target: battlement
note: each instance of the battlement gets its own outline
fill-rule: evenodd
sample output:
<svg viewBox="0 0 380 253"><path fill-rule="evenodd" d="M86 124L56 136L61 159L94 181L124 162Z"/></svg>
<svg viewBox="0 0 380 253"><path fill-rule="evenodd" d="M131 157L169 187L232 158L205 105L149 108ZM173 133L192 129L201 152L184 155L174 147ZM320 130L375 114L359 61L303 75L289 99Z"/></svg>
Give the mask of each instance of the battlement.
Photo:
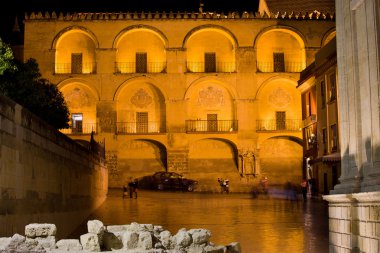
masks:
<svg viewBox="0 0 380 253"><path fill-rule="evenodd" d="M60 12L57 16L56 12L51 13L47 12L43 14L40 12L37 13L33 12L29 14L25 12L25 20L57 20L62 21L97 20L147 20L151 19L158 20L187 19L199 20L216 19L238 20L241 19L277 19L300 20L335 20L335 13L321 13L316 11L310 13L306 12L302 13L301 12L281 13L280 12L267 14L265 13L262 14L258 12L229 12L228 14L212 12L206 12L200 13L193 12L189 13L173 12L168 13L164 12L161 13L157 12L153 13L149 12L147 13L143 12L139 13L137 12L105 12L87 13L83 12L77 13L64 13Z"/></svg>

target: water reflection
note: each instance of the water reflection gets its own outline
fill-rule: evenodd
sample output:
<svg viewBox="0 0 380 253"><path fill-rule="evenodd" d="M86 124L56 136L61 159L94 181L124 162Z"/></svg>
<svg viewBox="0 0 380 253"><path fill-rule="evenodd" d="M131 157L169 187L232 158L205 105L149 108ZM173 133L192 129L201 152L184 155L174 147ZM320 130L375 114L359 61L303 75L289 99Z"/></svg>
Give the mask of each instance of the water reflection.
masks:
<svg viewBox="0 0 380 253"><path fill-rule="evenodd" d="M240 242L244 253L263 252L267 253L284 251L289 252L300 252L315 253L328 252L328 216L327 203L320 201L314 201L310 200L306 203L299 201L290 201L282 199L266 198L254 198L246 194L218 194L151 192L145 191L139 192L139 199L122 199L122 191L111 190L106 201L89 219L99 219L106 225L128 224L132 222L145 223L150 223L163 226L174 234L181 228L208 228L212 233L211 241L218 244L228 244L235 241ZM84 224L70 237L77 238L86 231L86 225Z"/></svg>

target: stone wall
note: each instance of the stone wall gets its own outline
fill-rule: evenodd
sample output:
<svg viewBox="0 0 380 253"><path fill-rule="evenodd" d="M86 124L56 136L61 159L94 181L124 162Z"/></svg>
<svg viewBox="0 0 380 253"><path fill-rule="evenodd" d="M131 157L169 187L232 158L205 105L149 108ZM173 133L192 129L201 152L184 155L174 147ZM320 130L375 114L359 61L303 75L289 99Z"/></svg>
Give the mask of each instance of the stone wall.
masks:
<svg viewBox="0 0 380 253"><path fill-rule="evenodd" d="M108 173L104 161L98 152L93 152L56 130L17 104L5 97L0 96L0 222L0 236L24 232L25 225L34 222L47 222L57 224L60 228L58 237L67 236L96 208L105 200L108 187Z"/></svg>

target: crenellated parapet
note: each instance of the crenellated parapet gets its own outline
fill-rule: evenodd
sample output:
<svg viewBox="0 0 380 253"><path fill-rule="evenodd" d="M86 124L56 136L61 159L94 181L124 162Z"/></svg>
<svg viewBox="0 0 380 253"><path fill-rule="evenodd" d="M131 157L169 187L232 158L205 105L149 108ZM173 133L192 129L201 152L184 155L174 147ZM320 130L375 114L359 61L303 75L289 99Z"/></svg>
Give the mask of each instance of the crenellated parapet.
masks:
<svg viewBox="0 0 380 253"><path fill-rule="evenodd" d="M229 19L227 20L236 19L234 20L243 19L278 19L301 20L335 20L335 13L323 13L315 11L310 13L306 12L303 13L299 12L293 12L289 13L285 12L269 13L270 15L266 13L252 12L229 12L228 14L212 12L206 12L200 13L193 12L189 13L187 12L176 12L178 13L170 12L169 13L163 12L157 12L153 13L149 12L118 12L120 13L112 12L100 12L92 13L88 12L72 13L64 13L60 12L57 16L57 12L45 12L43 15L42 12L34 13L36 12L25 13L25 20L60 20L64 21L97 20L145 20L150 19L161 20L184 19L198 19L202 20L213 19Z"/></svg>

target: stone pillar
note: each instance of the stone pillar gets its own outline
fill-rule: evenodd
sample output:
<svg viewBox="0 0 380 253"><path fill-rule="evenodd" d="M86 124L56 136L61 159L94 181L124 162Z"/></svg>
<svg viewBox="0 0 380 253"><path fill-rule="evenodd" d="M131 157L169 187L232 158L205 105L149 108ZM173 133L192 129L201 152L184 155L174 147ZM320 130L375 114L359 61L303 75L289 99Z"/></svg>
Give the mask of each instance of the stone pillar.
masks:
<svg viewBox="0 0 380 253"><path fill-rule="evenodd" d="M366 193L342 194L328 195L324 196L325 200L329 201L329 252L379 252L380 248L379 222L380 210L380 192L368 192Z"/></svg>
<svg viewBox="0 0 380 253"><path fill-rule="evenodd" d="M379 232L380 214L380 158L379 85L380 81L379 74L379 44L378 37L379 31L378 24L380 8L378 0L336 0L338 80L339 122L341 157L342 155L340 184L336 185L329 195L322 197L329 202L330 252L379 252L380 238Z"/></svg>

